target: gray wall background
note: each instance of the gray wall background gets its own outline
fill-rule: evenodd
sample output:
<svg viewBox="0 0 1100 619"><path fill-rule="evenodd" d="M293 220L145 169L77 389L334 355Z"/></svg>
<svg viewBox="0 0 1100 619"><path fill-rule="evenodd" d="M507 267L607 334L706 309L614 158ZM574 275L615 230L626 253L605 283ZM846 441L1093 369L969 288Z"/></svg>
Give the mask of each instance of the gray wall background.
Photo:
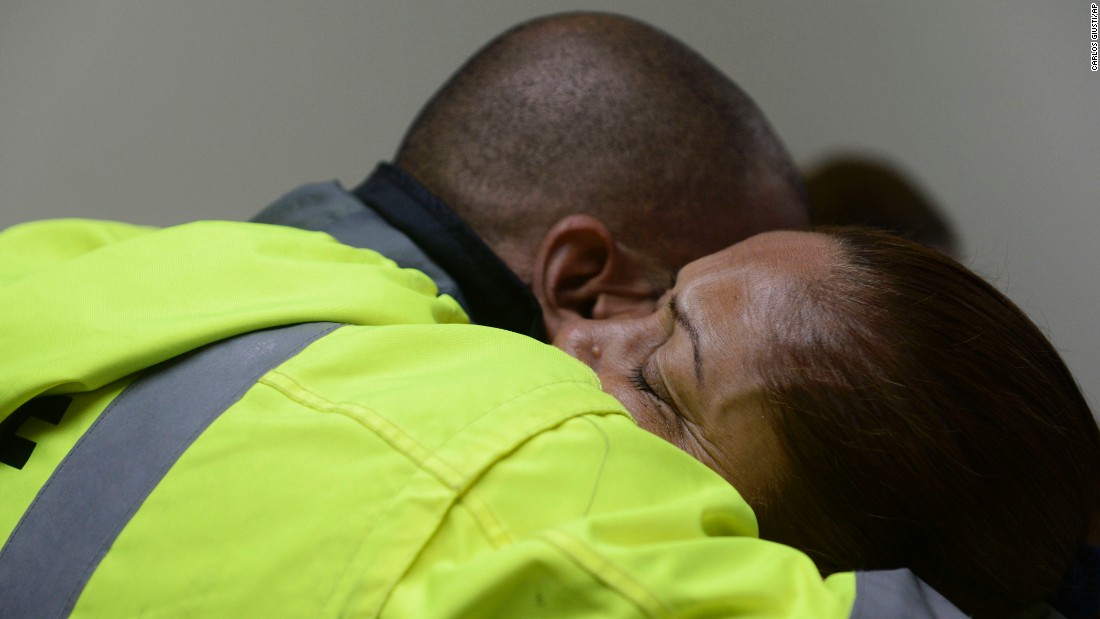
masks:
<svg viewBox="0 0 1100 619"><path fill-rule="evenodd" d="M164 225L204 218L243 219L298 183L336 178L350 186L362 179L376 161L390 157L418 108L462 61L498 32L535 15L582 8L623 12L659 26L699 50L755 97L799 161L807 164L840 149L885 156L911 174L946 210L964 238L965 262L999 286L1046 329L1096 406L1100 405L1100 330L1093 323L1100 297L1097 174L1100 157L1100 74L1089 70L1089 3L1080 0L776 2L769 0L666 2L651 0L580 2L488 0L474 2L290 0L0 0L0 228L36 218L82 216Z"/></svg>

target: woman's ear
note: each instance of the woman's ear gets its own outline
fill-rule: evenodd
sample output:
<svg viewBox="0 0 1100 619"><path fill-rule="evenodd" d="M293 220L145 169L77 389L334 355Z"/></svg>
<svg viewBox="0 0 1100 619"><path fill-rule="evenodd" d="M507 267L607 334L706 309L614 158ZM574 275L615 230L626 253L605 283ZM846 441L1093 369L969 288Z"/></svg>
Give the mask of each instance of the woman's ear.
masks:
<svg viewBox="0 0 1100 619"><path fill-rule="evenodd" d="M570 215L556 222L540 241L532 271L532 290L542 307L548 338L551 342L562 324L576 319L601 319L643 315L654 311L656 300L665 290L654 281L662 279L652 268L648 270L619 244L605 225L597 218L586 215Z"/></svg>

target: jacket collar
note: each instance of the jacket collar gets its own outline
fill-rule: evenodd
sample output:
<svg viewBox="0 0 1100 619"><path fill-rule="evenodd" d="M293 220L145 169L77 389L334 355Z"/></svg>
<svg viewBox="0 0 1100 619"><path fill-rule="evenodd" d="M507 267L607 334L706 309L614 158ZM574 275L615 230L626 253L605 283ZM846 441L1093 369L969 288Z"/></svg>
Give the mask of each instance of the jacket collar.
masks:
<svg viewBox="0 0 1100 619"><path fill-rule="evenodd" d="M274 224L327 233L346 245L378 251L402 267L420 270L432 278L441 294L448 294L458 301L474 323L508 330L545 341L545 335L540 306L531 292L495 253L449 208L410 175L393 165L383 163L351 194L334 182L305 185L284 196L252 218L253 222Z"/></svg>
<svg viewBox="0 0 1100 619"><path fill-rule="evenodd" d="M465 300L465 307L475 323L504 329L544 340L545 335L540 306L531 291L489 247L446 205L410 175L394 165L381 163L369 178L354 190L353 194L416 244L456 282Z"/></svg>

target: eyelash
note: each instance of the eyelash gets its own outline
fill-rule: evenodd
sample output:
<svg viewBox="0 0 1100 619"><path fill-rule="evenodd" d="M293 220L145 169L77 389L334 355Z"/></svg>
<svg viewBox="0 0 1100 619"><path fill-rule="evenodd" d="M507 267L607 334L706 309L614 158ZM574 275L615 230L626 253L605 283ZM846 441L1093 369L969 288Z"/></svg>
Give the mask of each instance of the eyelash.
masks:
<svg viewBox="0 0 1100 619"><path fill-rule="evenodd" d="M676 436L680 430L677 429L682 422L678 413L660 396L655 391L644 377L643 370L644 364L634 368L630 374L630 380L636 389L647 394L662 406L673 410L674 414L670 416L662 415L663 421L671 436ZM670 422L670 418L674 420Z"/></svg>
<svg viewBox="0 0 1100 619"><path fill-rule="evenodd" d="M653 398L663 403L666 402L653 388L644 377L644 367L645 361L633 368L628 378L636 390L649 394ZM668 311L674 316L676 316L675 295L673 295L667 304ZM675 284L675 274L674 276L673 285Z"/></svg>
<svg viewBox="0 0 1100 619"><path fill-rule="evenodd" d="M646 380L643 374L643 365L638 365L633 370L630 375L629 379L636 389L649 394L655 398L660 399L654 390Z"/></svg>

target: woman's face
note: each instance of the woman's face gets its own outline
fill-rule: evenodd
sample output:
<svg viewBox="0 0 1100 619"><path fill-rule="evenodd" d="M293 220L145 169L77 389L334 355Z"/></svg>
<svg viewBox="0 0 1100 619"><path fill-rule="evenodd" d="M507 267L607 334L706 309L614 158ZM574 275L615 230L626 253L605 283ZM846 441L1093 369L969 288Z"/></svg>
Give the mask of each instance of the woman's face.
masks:
<svg viewBox="0 0 1100 619"><path fill-rule="evenodd" d="M675 286L662 297L654 313L643 318L616 320L578 320L563 327L554 344L594 368L605 390L618 398L643 428L679 446L730 481L751 502L764 497L778 466L777 440L761 409L758 372L754 362L771 332L783 326L769 321L769 317L780 315L786 303L799 303L797 282L820 275L836 259L837 250L827 236L804 232L774 232L759 235L689 264L679 272Z"/></svg>

